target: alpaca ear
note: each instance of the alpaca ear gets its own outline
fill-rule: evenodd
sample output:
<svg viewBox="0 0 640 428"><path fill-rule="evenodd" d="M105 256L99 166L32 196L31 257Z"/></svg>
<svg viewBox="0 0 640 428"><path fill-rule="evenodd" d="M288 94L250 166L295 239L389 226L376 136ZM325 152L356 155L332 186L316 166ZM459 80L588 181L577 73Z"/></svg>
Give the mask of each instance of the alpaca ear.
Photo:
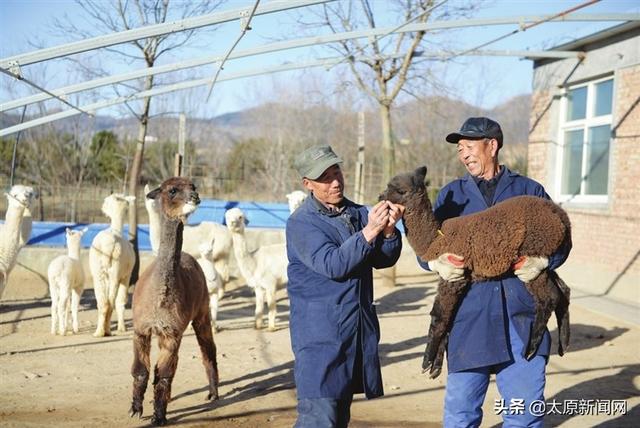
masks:
<svg viewBox="0 0 640 428"><path fill-rule="evenodd" d="M67 227L66 229L65 227L65 233L68 235L71 231L71 229Z"/></svg>
<svg viewBox="0 0 640 428"><path fill-rule="evenodd" d="M418 186L424 185L427 171L427 167L425 166L421 166L415 170L414 177L414 184Z"/></svg>
<svg viewBox="0 0 640 428"><path fill-rule="evenodd" d="M161 188L157 188L146 194L146 198L151 199L156 199L161 192Z"/></svg>
<svg viewBox="0 0 640 428"><path fill-rule="evenodd" d="M125 196L124 198L129 204L133 204L135 202L136 198L136 197L131 195L129 196Z"/></svg>

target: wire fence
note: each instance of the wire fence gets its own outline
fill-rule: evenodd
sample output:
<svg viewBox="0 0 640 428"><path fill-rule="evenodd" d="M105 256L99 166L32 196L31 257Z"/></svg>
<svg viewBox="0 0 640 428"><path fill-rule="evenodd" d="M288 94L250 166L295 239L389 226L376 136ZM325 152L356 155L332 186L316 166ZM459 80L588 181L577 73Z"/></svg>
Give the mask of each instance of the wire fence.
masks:
<svg viewBox="0 0 640 428"><path fill-rule="evenodd" d="M40 185L28 183L16 183L33 186L38 196L31 205L32 220L39 221L74 222L81 223L105 223L109 221L101 211L104 198L113 192L122 192L122 183L86 183L81 186L68 186ZM207 175L207 168L187 168L184 175L192 178L197 186L201 199L216 199L234 201L245 201L287 203L286 193L295 190L302 190L301 180L293 179L284 187L290 189L281 195L257 189L249 178L237 178ZM364 177L364 203L370 205L376 203L379 193L386 187L381 184L382 174L365 168ZM148 215L143 203L144 193L143 186L139 186L137 207L138 221L141 225L148 223ZM350 198L355 194L353 172L345 170L344 173L346 186L345 195ZM453 178L441 176L431 180L429 188L432 199L441 186ZM3 196L0 200L0 212L3 220L7 207L7 199ZM9 177L2 177L0 181L0 185L5 191L9 190Z"/></svg>

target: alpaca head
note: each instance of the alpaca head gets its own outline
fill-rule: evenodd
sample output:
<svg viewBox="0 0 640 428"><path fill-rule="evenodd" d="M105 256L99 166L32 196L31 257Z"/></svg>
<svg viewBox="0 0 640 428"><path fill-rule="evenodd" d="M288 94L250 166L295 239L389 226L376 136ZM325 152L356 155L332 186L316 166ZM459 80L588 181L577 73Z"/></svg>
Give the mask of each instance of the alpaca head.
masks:
<svg viewBox="0 0 640 428"><path fill-rule="evenodd" d="M81 230L73 230L69 228L66 228L66 242L68 248L80 248L81 239L84 234L88 229L86 227Z"/></svg>
<svg viewBox="0 0 640 428"><path fill-rule="evenodd" d="M161 211L165 218L172 220L179 220L186 225L187 217L194 212L200 202L199 196L196 190L196 187L190 179L183 177L173 177L164 181L161 186L147 193L146 197L157 201L161 207Z"/></svg>
<svg viewBox="0 0 640 428"><path fill-rule="evenodd" d="M228 228L231 232L238 233L243 233L245 226L248 222L243 212L238 208L232 208L227 210L225 214L225 222Z"/></svg>
<svg viewBox="0 0 640 428"><path fill-rule="evenodd" d="M11 189L9 193L6 194L8 201L9 206L16 207L20 207L29 208L34 197L35 197L35 193L33 188L29 186L19 185L14 185Z"/></svg>
<svg viewBox="0 0 640 428"><path fill-rule="evenodd" d="M286 195L288 202L290 213L293 213L304 201L307 197L307 195L304 191L296 190Z"/></svg>
<svg viewBox="0 0 640 428"><path fill-rule="evenodd" d="M418 168L413 172L400 174L392 178L388 184L386 190L379 195L379 200L387 200L395 204L407 205L408 202L418 196L421 198L426 194L426 190L425 179L427 170L426 165Z"/></svg>
<svg viewBox="0 0 640 428"><path fill-rule="evenodd" d="M145 196L145 206L147 210L149 213L154 212L155 212L159 213L160 211L159 200L155 199L152 199ZM149 184L145 184L144 189L144 194L147 195L151 192L151 188L150 188Z"/></svg>
<svg viewBox="0 0 640 428"><path fill-rule="evenodd" d="M131 204L136 200L135 196L125 196L122 194L111 194L105 198L101 209L104 214L111 219L123 219L129 204Z"/></svg>

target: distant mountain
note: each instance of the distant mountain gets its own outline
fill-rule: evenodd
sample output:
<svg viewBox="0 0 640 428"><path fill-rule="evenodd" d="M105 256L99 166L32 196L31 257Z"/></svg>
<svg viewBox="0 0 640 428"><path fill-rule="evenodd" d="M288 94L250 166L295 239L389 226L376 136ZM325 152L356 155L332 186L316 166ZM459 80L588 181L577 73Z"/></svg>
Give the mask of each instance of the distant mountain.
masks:
<svg viewBox="0 0 640 428"><path fill-rule="evenodd" d="M394 108L394 131L401 139L405 136L415 139L437 141L443 141L447 134L458 129L467 117L484 115L497 120L502 126L506 141L510 144L526 144L528 137L530 102L530 94L524 94L512 98L492 109L483 109L461 101L437 96L405 103ZM300 113L295 107L273 103L269 103L241 111L222 114L211 119L187 118L187 138L195 143L198 148L205 149L215 146L216 150L227 151L239 141L249 138L258 138L264 135L267 124L271 123L275 111L281 117L296 118ZM111 130L121 139L135 139L138 132L138 121L132 117L119 119L109 116L97 115L93 124L95 131ZM150 120L147 135L156 137L160 140L178 141L178 117L154 117ZM327 107L315 107L305 112L309 121L318 116L325 122L330 122L342 114ZM77 117L54 122L50 125L62 132L72 132ZM378 114L375 109L367 113L368 129L374 138L378 133ZM4 128L19 123L20 115L3 113L0 116L0 126ZM25 121L32 119L26 116Z"/></svg>

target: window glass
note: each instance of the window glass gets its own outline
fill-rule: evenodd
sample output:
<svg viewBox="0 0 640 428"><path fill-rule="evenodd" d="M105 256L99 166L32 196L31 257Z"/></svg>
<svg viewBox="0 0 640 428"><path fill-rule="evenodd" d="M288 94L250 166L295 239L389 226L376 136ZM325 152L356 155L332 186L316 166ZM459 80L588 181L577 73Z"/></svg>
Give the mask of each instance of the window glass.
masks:
<svg viewBox="0 0 640 428"><path fill-rule="evenodd" d="M599 116L611 114L612 110L612 100L613 84L613 80L608 80L603 82L602 82L595 85L596 91L596 95L594 112L594 116Z"/></svg>
<svg viewBox="0 0 640 428"><path fill-rule="evenodd" d="M587 164L585 193L588 194L600 195L607 194L609 157L610 125L592 127L588 129L587 156Z"/></svg>
<svg viewBox="0 0 640 428"><path fill-rule="evenodd" d="M565 132L564 145L563 165L562 190L562 194L579 194L580 190L582 163L583 141L584 131L580 129Z"/></svg>
<svg viewBox="0 0 640 428"><path fill-rule="evenodd" d="M566 121L570 121L582 119L586 118L586 110L587 86L570 90L567 95L567 112Z"/></svg>

